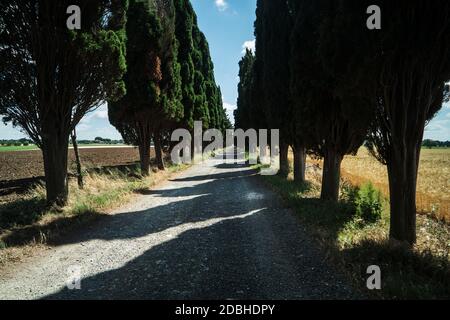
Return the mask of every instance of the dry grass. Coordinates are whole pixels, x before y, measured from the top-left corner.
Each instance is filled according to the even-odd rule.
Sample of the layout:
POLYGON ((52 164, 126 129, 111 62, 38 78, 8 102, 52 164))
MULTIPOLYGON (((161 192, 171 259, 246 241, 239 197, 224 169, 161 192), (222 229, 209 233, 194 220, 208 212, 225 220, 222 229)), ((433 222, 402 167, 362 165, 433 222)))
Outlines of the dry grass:
POLYGON ((78 189, 76 179, 71 179, 69 184, 70 194, 68 205, 60 212, 45 209, 45 190, 43 186, 38 185, 21 198, 0 207, 0 216, 2 224, 0 228, 0 267, 4 267, 8 263, 18 261, 33 254, 41 248, 54 241, 59 237, 78 227, 99 217, 110 214, 112 209, 130 202, 138 195, 139 191, 146 190, 169 178, 175 173, 187 167, 183 165, 170 167, 165 171, 154 171, 149 178, 138 179, 134 174, 128 174, 118 171, 112 171, 104 174, 92 173, 85 176, 84 181, 85 186, 83 190, 78 189), (26 218, 19 221, 12 220, 17 218, 18 214, 26 218), (38 207, 35 205, 42 203, 43 207, 38 207), (6 219, 10 217, 11 221, 6 219))
MULTIPOLYGON (((450 149, 422 149, 418 178, 417 193, 417 208, 419 213, 431 215, 439 220, 443 220, 450 224, 450 149)), ((387 169, 374 158, 369 153, 366 148, 361 148, 356 156, 345 156, 341 169, 343 180, 349 181, 353 185, 360 186, 370 181, 378 189, 387 197, 389 197, 389 189, 387 169)), ((314 172, 310 173, 310 179, 316 181, 320 181, 321 171, 318 167, 314 172)), ((321 166, 321 162, 308 158, 308 162, 309 166, 321 166)), ((292 162, 292 152, 290 156, 292 162)))
MULTIPOLYGON (((420 162, 417 189, 417 207, 419 212, 431 214, 437 218, 450 222, 450 149, 423 149, 420 162)), ((361 148, 356 156, 346 156, 342 164, 342 172, 343 178, 348 180, 353 184, 360 185, 368 181, 370 181, 387 196, 389 196, 389 189, 387 172, 386 167, 382 165, 375 159, 371 156, 365 148, 361 148)))

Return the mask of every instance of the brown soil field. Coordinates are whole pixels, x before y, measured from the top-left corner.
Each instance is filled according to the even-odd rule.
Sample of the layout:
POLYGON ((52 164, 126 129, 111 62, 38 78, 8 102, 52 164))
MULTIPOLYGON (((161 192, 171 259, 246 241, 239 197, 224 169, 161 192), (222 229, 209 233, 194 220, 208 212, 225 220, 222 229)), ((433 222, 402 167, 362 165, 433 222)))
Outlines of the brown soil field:
MULTIPOLYGON (((24 151, 0 152, 0 181, 5 181, 26 179, 40 177, 44 175, 43 161, 41 151, 38 150, 34 151, 24 151)), ((139 154, 137 148, 86 148, 80 150, 80 155, 83 167, 88 168, 93 168, 109 166, 129 165, 139 161, 139 154)), ((69 150, 69 169, 72 173, 75 168, 75 158, 73 150, 69 150)), ((152 151, 152 157, 154 156, 152 151)))

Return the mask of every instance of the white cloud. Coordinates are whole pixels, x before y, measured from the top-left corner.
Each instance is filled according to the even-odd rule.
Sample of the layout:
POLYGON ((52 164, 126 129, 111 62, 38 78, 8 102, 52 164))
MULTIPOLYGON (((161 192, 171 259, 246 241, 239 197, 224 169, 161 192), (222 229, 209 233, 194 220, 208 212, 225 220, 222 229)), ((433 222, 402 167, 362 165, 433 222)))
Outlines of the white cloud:
POLYGON ((430 122, 430 123, 425 129, 425 139, 429 139, 445 141, 450 139, 450 120, 446 119, 435 119, 430 122))
POLYGON ((225 11, 229 6, 226 0, 215 0, 215 4, 219 11, 225 11))
POLYGON ((88 132, 92 130, 92 127, 91 126, 87 124, 82 121, 82 122, 79 123, 76 128, 76 131, 79 133, 83 132, 84 133, 88 132))
POLYGON ((85 125, 90 124, 92 120, 97 120, 95 119, 101 120, 108 121, 108 107, 106 102, 99 107, 93 111, 90 112, 85 115, 80 122, 80 124, 84 124, 85 125))
POLYGON ((106 103, 104 104, 94 111, 92 113, 92 118, 104 119, 108 119, 108 108, 106 103))
POLYGON ((247 49, 249 49, 253 52, 255 52, 255 48, 256 40, 248 40, 250 41, 245 41, 243 45, 242 46, 243 49, 241 53, 244 54, 245 54, 247 49))
POLYGON ((223 105, 224 109, 225 109, 229 119, 232 122, 230 123, 234 123, 234 113, 233 113, 237 108, 237 106, 226 102, 224 100, 223 105))

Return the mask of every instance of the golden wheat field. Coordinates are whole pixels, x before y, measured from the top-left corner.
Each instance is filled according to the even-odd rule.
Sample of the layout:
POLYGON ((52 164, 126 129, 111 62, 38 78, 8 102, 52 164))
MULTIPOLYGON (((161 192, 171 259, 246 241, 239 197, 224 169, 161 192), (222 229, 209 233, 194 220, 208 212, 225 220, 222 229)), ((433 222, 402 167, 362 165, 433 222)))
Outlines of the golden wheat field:
MULTIPOLYGON (((435 215, 437 218, 444 219, 450 223, 450 149, 422 149, 418 180, 417 193, 417 207, 419 212, 435 215)), ((387 169, 369 154, 366 148, 361 148, 356 156, 346 156, 342 164, 342 177, 353 184, 358 185, 370 181, 387 196, 389 195, 387 169)))
MULTIPOLYGON (((420 213, 432 215, 439 219, 445 220, 450 224, 450 149, 423 149, 421 153, 417 190, 417 208, 420 213)), ((374 185, 387 197, 389 196, 389 190, 387 169, 373 157, 369 153, 366 148, 361 148, 356 156, 346 156, 343 161, 341 169, 342 179, 349 182, 354 185, 361 185, 370 181, 374 185)), ((308 163, 315 165, 308 167, 315 170, 308 170, 307 177, 314 180, 320 180, 320 171, 316 170, 317 165, 321 166, 321 162, 308 157, 308 163)), ((291 150, 290 157, 292 163, 293 155, 291 150)))

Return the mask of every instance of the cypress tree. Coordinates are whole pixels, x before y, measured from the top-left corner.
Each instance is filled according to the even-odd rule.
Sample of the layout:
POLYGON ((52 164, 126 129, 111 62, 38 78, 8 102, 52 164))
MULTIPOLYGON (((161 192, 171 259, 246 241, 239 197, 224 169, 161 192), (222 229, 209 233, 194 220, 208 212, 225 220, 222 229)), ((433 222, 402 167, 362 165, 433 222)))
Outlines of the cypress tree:
POLYGON ((448 98, 449 93, 447 84, 450 79, 450 19, 450 3, 446 1, 391 1, 380 0, 375 3, 381 8, 382 20, 381 30, 368 30, 365 23, 369 16, 363 14, 372 3, 368 1, 339 1, 336 15, 329 27, 329 39, 325 43, 331 59, 330 64, 335 65, 335 73, 339 74, 345 81, 341 83, 339 90, 341 96, 355 96, 370 103, 376 115, 371 127, 368 143, 370 150, 382 163, 386 164, 389 178, 391 219, 390 224, 390 238, 413 244, 416 240, 416 193, 417 175, 425 124, 434 116, 448 98))
POLYGON ((308 149, 316 155, 324 158, 321 198, 325 200, 337 201, 339 196, 340 174, 340 166, 345 155, 356 153, 366 137, 369 124, 372 118, 372 110, 367 103, 350 95, 343 96, 338 94, 340 80, 327 63, 327 54, 321 53, 320 47, 326 37, 321 38, 321 31, 325 30, 324 25, 336 14, 333 0, 318 0, 316 1, 302 1, 296 2, 295 11, 296 19, 291 38, 292 50, 291 61, 292 71, 291 86, 292 98, 295 103, 294 114, 297 134, 301 134, 308 149))
POLYGON ((128 9, 127 40, 127 59, 129 68, 124 78, 127 90, 127 94, 121 100, 109 103, 109 115, 110 121, 121 133, 125 141, 139 146, 141 171, 144 176, 149 174, 150 149, 152 133, 155 141, 155 149, 159 166, 163 169, 162 154, 160 142, 162 124, 166 121, 175 121, 183 115, 183 109, 181 104, 180 67, 176 59, 178 47, 174 31, 174 12, 171 1, 162 2, 151 0, 132 0, 128 9))
POLYGON ((124 94, 124 85, 121 79, 126 69, 124 40, 125 36, 124 29, 127 0, 34 0, 28 1, 13 0, 0 2, 0 114, 6 122, 11 121, 14 126, 18 126, 41 148, 43 155, 48 205, 66 205, 68 194, 67 161, 69 136, 85 114, 99 106, 107 99, 114 100, 124 94), (71 5, 78 5, 82 11, 81 30, 68 30, 66 23, 67 15, 66 10, 71 5))
MULTIPOLYGON (((257 60, 256 64, 257 81, 260 87, 260 93, 263 97, 260 102, 270 129, 280 129, 280 174, 286 176, 289 172, 288 151, 289 145, 294 145, 297 167, 304 168, 303 162, 304 147, 299 143, 301 139, 293 140, 292 119, 292 104, 289 87, 290 79, 290 66, 289 64, 291 52, 290 47, 290 35, 292 30, 293 22, 292 12, 286 0, 261 0, 257 2, 257 19, 255 23, 256 51, 257 60)), ((296 179, 303 180, 305 175, 296 169, 296 179)))
POLYGON ((246 53, 239 63, 239 75, 240 81, 238 85, 238 93, 237 108, 234 113, 235 119, 235 127, 245 130, 255 127, 252 122, 255 116, 252 112, 252 90, 253 86, 254 70, 254 66, 255 56, 251 50, 247 49, 246 53))

